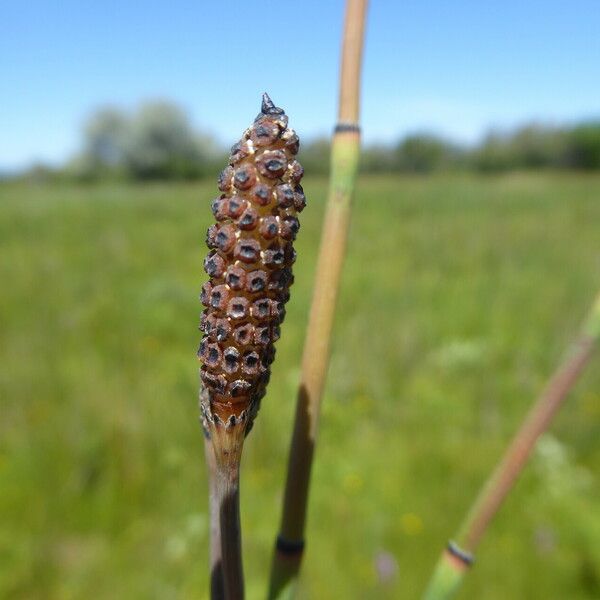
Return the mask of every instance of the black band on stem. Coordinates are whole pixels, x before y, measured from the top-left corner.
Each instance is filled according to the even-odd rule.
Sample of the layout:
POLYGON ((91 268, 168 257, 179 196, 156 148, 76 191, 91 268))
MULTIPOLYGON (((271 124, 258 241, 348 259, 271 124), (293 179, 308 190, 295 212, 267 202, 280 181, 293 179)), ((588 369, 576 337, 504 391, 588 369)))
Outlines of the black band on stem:
POLYGON ((334 133, 351 132, 360 133, 360 125, 353 123, 341 122, 336 125, 334 129, 334 133))
POLYGON ((463 562, 467 566, 471 566, 474 561, 474 556, 468 552, 462 550, 454 541, 449 541, 447 548, 448 552, 463 562))
POLYGON ((279 535, 276 542, 276 548, 279 553, 289 556, 300 554, 303 552, 305 544, 304 540, 297 541, 295 540, 288 540, 279 535))

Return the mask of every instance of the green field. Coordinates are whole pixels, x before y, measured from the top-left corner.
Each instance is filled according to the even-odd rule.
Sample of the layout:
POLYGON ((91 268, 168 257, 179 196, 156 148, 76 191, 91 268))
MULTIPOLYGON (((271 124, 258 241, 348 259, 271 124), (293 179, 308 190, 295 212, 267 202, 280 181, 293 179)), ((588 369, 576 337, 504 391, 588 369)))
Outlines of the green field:
MULTIPOLYGON (((454 530, 527 408, 573 338, 600 284, 600 175, 514 174, 495 177, 441 175, 429 178, 362 178, 358 188, 315 468, 301 599, 418 599, 441 548, 454 530)), ((197 405, 197 349, 205 233, 215 184, 83 186, 2 184, 0 192, 0 599, 189 599, 208 597, 206 474, 197 405)), ((600 356, 596 356, 480 547, 478 561, 459 597, 466 600, 600 598, 600 356)), ((294 401, 326 188, 324 180, 308 180, 292 295, 269 390, 245 450, 242 483, 242 513, 248 598, 264 598, 267 571, 277 525, 294 401)))

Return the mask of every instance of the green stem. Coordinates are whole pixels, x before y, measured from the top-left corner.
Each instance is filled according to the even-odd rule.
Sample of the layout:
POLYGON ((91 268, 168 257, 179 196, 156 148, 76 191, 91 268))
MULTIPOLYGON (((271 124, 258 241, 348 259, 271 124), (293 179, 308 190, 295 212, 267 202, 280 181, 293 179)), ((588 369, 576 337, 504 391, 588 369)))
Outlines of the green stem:
POLYGON ((304 349, 294 428, 290 452, 281 524, 271 571, 269 598, 288 598, 293 595, 302 559, 309 487, 323 389, 327 372, 332 328, 346 246, 352 199, 360 151, 360 137, 358 124, 360 72, 367 0, 348 0, 343 43, 338 124, 332 143, 330 184, 310 314, 304 349))
POLYGON ((442 554, 439 559, 425 594, 422 600, 447 600, 453 596, 459 588, 464 576, 470 565, 471 561, 459 556, 451 551, 449 546, 442 554))
MULTIPOLYGON (((465 553, 472 554, 475 550, 492 520, 521 473, 540 435, 548 429, 553 418, 563 403, 590 359, 600 336, 600 294, 596 300, 583 326, 579 337, 571 351, 554 374, 511 442, 502 459, 482 489, 461 527, 457 536, 458 545, 465 553)), ((428 600, 440 600, 452 597, 459 585, 465 570, 451 575, 445 551, 440 559, 432 577, 424 598, 428 600)))

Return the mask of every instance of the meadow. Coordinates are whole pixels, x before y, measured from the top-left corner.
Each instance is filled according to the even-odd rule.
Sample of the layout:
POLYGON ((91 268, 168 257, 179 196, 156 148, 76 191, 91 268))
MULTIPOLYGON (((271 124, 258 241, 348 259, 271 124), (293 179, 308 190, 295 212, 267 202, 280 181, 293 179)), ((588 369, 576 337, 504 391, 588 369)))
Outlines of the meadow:
MULTIPOLYGON (((447 538, 455 532, 475 494, 576 332, 600 285, 600 175, 514 173, 495 176, 462 175, 362 177, 358 186, 313 480, 301 599, 417 599, 447 538)), ((212 219, 208 203, 217 192, 214 181, 187 184, 97 185, 6 183, 0 185, 0 593, 1 599, 192 599, 208 597, 208 520, 203 444, 197 409, 199 321, 205 231, 212 219)), ((600 598, 600 356, 595 357, 550 431, 542 439, 532 461, 485 538, 459 598, 572 600, 600 598)), ((248 598, 263 598, 278 519, 301 354, 326 190, 326 180, 307 178, 308 207, 302 215, 294 283, 270 387, 243 455, 242 515, 248 598)))

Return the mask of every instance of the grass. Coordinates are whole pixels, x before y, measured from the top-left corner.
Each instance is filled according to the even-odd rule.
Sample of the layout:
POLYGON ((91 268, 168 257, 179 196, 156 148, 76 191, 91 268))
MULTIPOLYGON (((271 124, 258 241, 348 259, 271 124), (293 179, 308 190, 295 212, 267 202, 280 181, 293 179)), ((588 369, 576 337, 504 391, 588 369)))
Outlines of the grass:
MULTIPOLYGON (((364 178, 359 182, 314 472, 301 598, 417 598, 447 537, 455 531, 475 493, 575 333, 599 286, 600 177, 551 174, 515 174, 498 177, 364 178)), ((217 187, 207 184, 79 187, 3 184, 0 192, 0 597, 13 599, 128 598, 203 598, 208 590, 208 520, 202 437, 198 420, 196 346, 205 230, 210 221, 209 201, 217 187)), ((592 599, 600 595, 600 426, 600 372, 595 358, 479 549, 477 564, 462 591, 462 598, 592 599)), ((242 515, 248 598, 263 598, 279 511, 301 353, 326 188, 324 181, 307 180, 308 201, 297 246, 296 279, 267 397, 245 448, 242 481, 242 515)))

